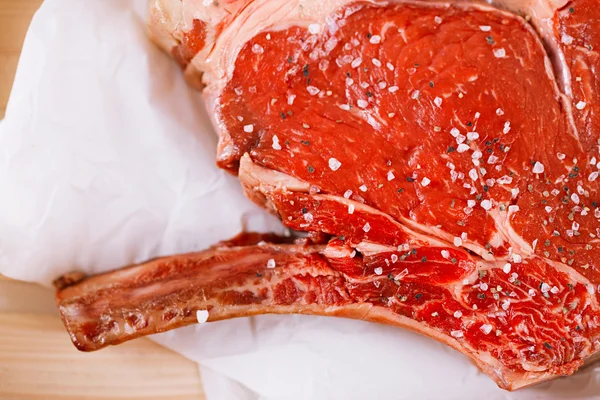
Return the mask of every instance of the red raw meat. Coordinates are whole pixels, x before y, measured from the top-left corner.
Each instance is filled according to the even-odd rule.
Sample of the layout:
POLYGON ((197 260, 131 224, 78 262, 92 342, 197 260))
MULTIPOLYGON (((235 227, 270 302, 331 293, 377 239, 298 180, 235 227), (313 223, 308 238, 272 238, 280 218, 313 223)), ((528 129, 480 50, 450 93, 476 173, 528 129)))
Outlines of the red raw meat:
POLYGON ((280 237, 244 236, 201 253, 169 257, 81 281, 58 291, 58 302, 65 325, 78 349, 89 350, 196 322, 196 311, 208 310, 208 321, 266 313, 303 313, 352 317, 410 328, 445 343, 468 356, 501 387, 512 390, 571 373, 600 351, 600 178, 600 7, 592 0, 566 2, 505 0, 496 4, 509 12, 478 3, 397 1, 392 2, 232 0, 203 5, 201 0, 154 0, 151 28, 157 42, 184 66, 186 79, 203 90, 219 138, 218 165, 238 175, 249 198, 280 216, 285 225, 310 236, 294 243, 280 237))

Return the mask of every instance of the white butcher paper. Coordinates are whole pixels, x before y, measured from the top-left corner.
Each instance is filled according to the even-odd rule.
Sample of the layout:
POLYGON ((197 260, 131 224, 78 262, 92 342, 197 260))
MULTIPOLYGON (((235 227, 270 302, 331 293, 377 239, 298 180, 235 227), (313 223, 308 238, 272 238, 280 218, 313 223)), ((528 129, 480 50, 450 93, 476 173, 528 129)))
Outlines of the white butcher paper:
MULTIPOLYGON (((47 285, 60 274, 74 270, 97 273, 158 256, 203 249, 245 229, 282 231, 281 224, 245 199, 235 178, 215 167, 216 136, 204 111, 201 95, 185 85, 179 67, 148 40, 146 33, 146 0, 46 0, 33 20, 26 39, 5 120, 0 123, 0 274, 47 285)), ((297 315, 293 316, 264 316, 197 325, 154 336, 154 340, 198 362, 209 400, 399 399, 516 400, 591 399, 600 397, 600 365, 591 365, 574 375, 514 393, 503 392, 461 354, 425 337, 401 329, 358 321, 297 315)))

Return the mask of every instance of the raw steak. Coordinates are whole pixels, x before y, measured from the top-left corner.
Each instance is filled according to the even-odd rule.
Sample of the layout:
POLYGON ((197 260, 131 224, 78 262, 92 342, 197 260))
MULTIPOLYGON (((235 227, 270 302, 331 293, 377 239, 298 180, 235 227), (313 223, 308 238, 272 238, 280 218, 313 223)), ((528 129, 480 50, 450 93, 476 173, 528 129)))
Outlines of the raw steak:
POLYGON ((269 0, 154 0, 151 29, 157 42, 185 67, 186 79, 203 90, 219 138, 218 165, 239 176, 249 198, 280 216, 286 226, 309 234, 302 240, 246 235, 201 253, 170 257, 80 281, 63 277, 57 303, 74 344, 81 350, 91 350, 195 322, 267 313, 304 313, 350 317, 402 326, 439 340, 467 355, 501 387, 512 390, 572 372, 600 351, 600 217, 598 180, 600 136, 600 7, 592 0, 555 3, 548 1, 506 1, 495 4, 510 11, 479 4, 454 2, 269 0))

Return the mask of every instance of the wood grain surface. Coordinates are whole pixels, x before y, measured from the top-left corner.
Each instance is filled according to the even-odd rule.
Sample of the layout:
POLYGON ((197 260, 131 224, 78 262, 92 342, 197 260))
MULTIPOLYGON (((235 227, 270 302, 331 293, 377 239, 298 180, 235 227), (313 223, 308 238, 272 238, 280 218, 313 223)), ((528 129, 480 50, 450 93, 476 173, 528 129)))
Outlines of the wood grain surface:
MULTIPOLYGON (((196 364, 146 339, 139 339, 123 345, 93 353, 80 353, 72 345, 55 309, 53 291, 34 284, 16 281, 0 276, 0 400, 76 400, 93 399, 204 400, 205 396, 196 364)), ((0 119, 3 117, 26 31, 34 13, 41 4, 41 0, 0 0, 0 119)))

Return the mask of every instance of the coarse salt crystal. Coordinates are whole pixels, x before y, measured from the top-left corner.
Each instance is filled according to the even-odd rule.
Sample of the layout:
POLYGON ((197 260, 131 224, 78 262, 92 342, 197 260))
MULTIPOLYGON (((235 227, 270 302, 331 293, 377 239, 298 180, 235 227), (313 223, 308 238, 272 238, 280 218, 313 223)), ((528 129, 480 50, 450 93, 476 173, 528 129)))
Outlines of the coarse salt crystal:
POLYGON ((390 86, 388 89, 389 92, 392 93, 393 93, 399 90, 399 87, 397 86, 390 86))
POLYGON ((504 115, 504 111, 500 108, 499 107, 496 111, 496 113, 499 117, 500 116, 504 115))
POLYGON ((539 162, 535 162, 532 172, 536 174, 540 174, 544 172, 545 168, 543 164, 539 162))
POLYGON ((277 135, 273 135, 272 142, 272 148, 276 150, 281 150, 282 148, 279 142, 277 135))
POLYGON ((398 260, 398 256, 396 254, 392 254, 390 258, 391 258, 392 263, 396 263, 398 260))
POLYGON ((384 272, 383 271, 382 267, 376 267, 374 270, 374 271, 376 275, 380 275, 384 272))
POLYGON ((506 52, 504 48, 500 48, 499 49, 495 49, 494 48, 493 53, 496 58, 503 58, 506 56, 506 52))
POLYGON ((338 160, 337 159, 332 157, 328 161, 329 168, 333 171, 336 171, 341 167, 342 163, 338 160))
POLYGON ((515 263, 519 263, 522 261, 522 257, 519 254, 515 253, 513 254, 512 255, 512 259, 515 263))
POLYGON ((476 180, 478 179, 478 175, 476 169, 474 168, 470 170, 468 174, 469 176, 472 180, 476 180))
POLYGON ((351 190, 346 190, 346 191, 343 196, 344 198, 349 199, 352 195, 353 191, 351 190))
POLYGON ((479 138, 479 136, 478 132, 468 132, 467 135, 467 139, 471 141, 475 140, 479 138))
POLYGON ((395 179, 395 177, 394 173, 392 171, 388 171, 387 176, 387 180, 389 181, 393 181, 391 180, 395 179))
POLYGON ((450 257, 450 252, 447 250, 443 250, 442 249, 441 254, 444 259, 449 259, 450 257))
POLYGON ((540 287, 541 292, 542 290, 542 293, 547 293, 552 288, 546 283, 544 281, 540 287))
POLYGON ((426 177, 424 177, 421 182, 422 187, 423 186, 427 186, 429 185, 431 181, 426 177))
POLYGON ((434 20, 437 24, 441 24, 443 20, 442 19, 441 17, 437 16, 436 17, 435 15, 434 20))
POLYGON ((576 204, 579 204, 580 200, 579 196, 575 193, 574 192, 571 196, 571 200, 576 204))
POLYGON ((261 45, 257 44, 254 44, 252 47, 252 52, 255 54, 260 54, 264 53, 264 49, 261 45))
POLYGON ((355 206, 353 204, 349 204, 348 207, 348 214, 353 214, 355 210, 355 206))
POLYGON ((386 67, 391 71, 395 70, 394 69, 393 63, 392 65, 389 61, 387 64, 386 62, 386 67))
POLYGON ((313 222, 314 219, 312 213, 308 212, 307 212, 303 214, 303 216, 306 222, 310 223, 313 222))
POLYGON ((566 45, 571 45, 574 39, 573 37, 565 33, 563 33, 561 37, 561 42, 566 45))
POLYGON ((548 214, 549 213, 552 211, 552 207, 548 206, 545 206, 545 210, 548 214))
POLYGON ((550 291, 551 293, 555 294, 559 293, 559 291, 558 287, 555 286, 554 285, 550 291))
POLYGON ((480 329, 483 333, 487 335, 493 330, 493 326, 489 324, 483 324, 480 328, 480 329))
POLYGON ((374 36, 371 36, 370 40, 369 40, 371 44, 377 44, 381 42, 381 36, 377 35, 372 35, 374 36))
POLYGON ((456 338, 460 338, 464 337, 464 335, 463 331, 459 330, 454 330, 450 332, 452 336, 456 338))
POLYGON ((414 99, 418 99, 420 96, 420 91, 418 90, 414 90, 411 95, 411 98, 414 99))
POLYGON ((486 210, 486 211, 491 209, 492 207, 492 202, 490 200, 484 199, 480 204, 482 208, 486 210))
POLYGON ((556 153, 557 158, 560 160, 562 160, 566 158, 566 155, 563 153, 557 152, 559 153, 556 153))
POLYGON ((506 263, 503 267, 503 272, 507 274, 510 273, 511 269, 511 265, 510 263, 506 263))
POLYGON ((362 58, 358 57, 352 61, 351 66, 352 68, 356 68, 360 66, 362 63, 362 58))
POLYGON ((244 132, 248 133, 252 133, 254 129, 254 128, 253 124, 248 124, 243 127, 244 132))
POLYGON ((309 94, 313 95, 313 96, 318 94, 320 91, 321 90, 314 86, 307 86, 307 90, 309 93, 309 94))
POLYGON ((454 245, 458 247, 462 245, 462 239, 459 237, 454 237, 453 242, 454 245))
POLYGON ((209 314, 208 310, 197 310, 196 312, 196 316, 197 322, 201 324, 207 322, 209 315, 209 314))
POLYGON ((276 264, 275 260, 273 259, 269 259, 267 262, 267 268, 271 268, 269 269, 275 268, 276 264))
POLYGON ((455 136, 455 138, 459 136, 460 132, 457 128, 453 127, 450 131, 450 133, 454 138, 455 136))
POLYGON ((387 87, 387 83, 383 81, 382 81, 378 83, 378 87, 383 90, 384 89, 387 87))
POLYGON ((514 213, 519 211, 520 209, 518 205, 510 205, 508 208, 509 213, 514 213))
POLYGON ((475 159, 479 159, 483 156, 482 152, 477 150, 472 153, 472 158, 475 159))
POLYGON ((470 198, 467 202, 468 207, 470 208, 474 208, 476 204, 476 201, 471 199, 470 198))
POLYGON ((459 144, 456 150, 458 153, 462 153, 465 152, 471 148, 467 145, 463 143, 462 143, 460 144, 459 144))
POLYGON ((479 26, 480 30, 484 32, 487 32, 491 31, 491 26, 481 25, 483 26, 479 26))
POLYGON ((359 107, 364 109, 365 108, 368 106, 368 102, 362 99, 359 99, 357 102, 357 104, 359 107))
POLYGON ((455 318, 459 318, 462 317, 462 312, 460 310, 456 310, 458 311, 455 311, 453 315, 455 318))
POLYGON ((287 99, 288 105, 293 105, 294 101, 296 97, 296 95, 292 94, 290 94, 287 99))
POLYGON ((362 227, 364 228, 362 228, 365 233, 370 231, 371 227, 369 223, 368 222, 362 227))
POLYGON ((534 297, 536 294, 535 290, 532 288, 531 287, 528 291, 529 296, 534 297))
POLYGON ((347 86, 350 86, 354 84, 354 80, 351 78, 346 78, 346 82, 345 80, 347 86))
POLYGON ((339 108, 346 111, 350 110, 350 106, 347 104, 342 104, 338 106, 340 107, 339 108))
POLYGON ((359 188, 360 191, 365 192, 367 191, 367 186, 363 184, 363 186, 362 184, 359 188))
POLYGON ((441 107, 442 103, 442 98, 438 97, 435 97, 434 102, 434 103, 437 107, 441 107))
POLYGON ((506 134, 511 130, 511 123, 508 121, 506 121, 503 128, 503 133, 506 134))
POLYGON ((599 174, 599 172, 595 171, 591 173, 590 173, 588 177, 588 181, 592 182, 596 180, 598 178, 599 174))
POLYGON ((575 108, 576 107, 579 110, 583 110, 586 106, 586 102, 580 101, 576 104, 575 108))
POLYGON ((381 67, 382 65, 381 61, 377 60, 379 59, 373 58, 372 61, 373 64, 378 67, 381 67))

